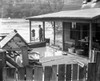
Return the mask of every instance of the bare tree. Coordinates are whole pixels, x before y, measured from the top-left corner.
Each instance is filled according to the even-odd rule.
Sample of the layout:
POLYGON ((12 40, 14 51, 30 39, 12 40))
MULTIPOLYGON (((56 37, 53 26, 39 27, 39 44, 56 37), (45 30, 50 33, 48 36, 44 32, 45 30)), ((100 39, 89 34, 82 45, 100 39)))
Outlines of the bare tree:
POLYGON ((64 0, 46 0, 48 1, 48 5, 50 9, 52 12, 61 11, 64 6, 64 0))

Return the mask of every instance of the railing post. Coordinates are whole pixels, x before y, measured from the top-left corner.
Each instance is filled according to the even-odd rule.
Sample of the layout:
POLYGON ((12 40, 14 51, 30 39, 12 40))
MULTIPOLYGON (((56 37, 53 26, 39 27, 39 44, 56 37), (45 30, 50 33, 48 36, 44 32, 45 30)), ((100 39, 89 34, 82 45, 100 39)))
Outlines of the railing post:
POLYGON ((100 81, 100 52, 99 50, 96 54, 96 81, 100 81))
POLYGON ((3 81, 3 68, 5 67, 6 63, 6 52, 1 49, 0 50, 0 81, 3 81))

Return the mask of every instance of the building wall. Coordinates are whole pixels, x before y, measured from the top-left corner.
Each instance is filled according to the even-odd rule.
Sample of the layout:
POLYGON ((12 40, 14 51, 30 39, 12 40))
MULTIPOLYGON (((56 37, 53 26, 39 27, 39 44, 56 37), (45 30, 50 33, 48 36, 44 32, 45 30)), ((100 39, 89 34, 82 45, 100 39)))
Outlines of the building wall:
POLYGON ((70 29, 72 25, 71 26, 71 22, 63 22, 63 33, 64 31, 63 36, 63 44, 64 48, 63 46, 64 50, 68 51, 68 47, 69 49, 75 41, 71 39, 70 38, 70 29))

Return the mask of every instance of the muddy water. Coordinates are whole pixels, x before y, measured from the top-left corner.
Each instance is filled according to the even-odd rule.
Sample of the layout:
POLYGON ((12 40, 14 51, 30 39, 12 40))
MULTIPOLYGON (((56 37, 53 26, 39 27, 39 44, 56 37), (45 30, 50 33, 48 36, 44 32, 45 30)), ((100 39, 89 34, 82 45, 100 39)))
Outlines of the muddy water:
MULTIPOLYGON (((0 33, 9 33, 15 29, 16 29, 21 36, 28 42, 29 42, 29 21, 24 19, 0 19, 0 33)), ((42 22, 32 22, 32 29, 35 29, 35 39, 38 39, 38 26, 39 24, 42 25, 42 22)), ((46 38, 52 38, 52 30, 53 32, 51 25, 48 23, 46 23, 46 27, 49 27, 47 28, 46 29, 46 38)))

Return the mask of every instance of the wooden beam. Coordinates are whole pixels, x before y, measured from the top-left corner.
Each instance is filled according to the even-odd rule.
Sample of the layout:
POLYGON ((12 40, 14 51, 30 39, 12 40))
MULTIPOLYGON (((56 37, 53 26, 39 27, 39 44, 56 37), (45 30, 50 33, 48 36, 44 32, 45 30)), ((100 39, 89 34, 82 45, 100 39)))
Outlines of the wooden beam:
POLYGON ((17 68, 21 67, 20 66, 8 56, 6 56, 6 60, 10 63, 17 68))
POLYGON ((33 79, 33 67, 26 67, 26 81, 32 81, 33 79))
POLYGON ((56 33, 55 32, 55 20, 54 23, 54 46, 55 44, 55 37, 56 33))
POLYGON ((64 52, 65 47, 64 42, 64 22, 62 22, 62 26, 63 30, 62 28, 63 32, 62 40, 63 42, 63 46, 62 47, 64 48, 62 48, 64 52))
POLYGON ((29 31, 30 43, 31 41, 31 36, 32 38, 31 33, 31 20, 29 20, 29 31))
POLYGON ((19 68, 18 69, 18 81, 25 81, 25 67, 21 67, 19 68))
POLYGON ((52 76, 51 81, 58 81, 57 78, 57 65, 52 65, 52 76))
POLYGON ((43 67, 35 66, 34 69, 34 81, 43 81, 43 67))
POLYGON ((28 48, 26 46, 22 46, 24 47, 21 47, 22 57, 23 62, 23 66, 25 66, 29 65, 28 52, 28 48))
MULTIPOLYGON (((97 80, 95 79, 99 76, 98 75, 96 76, 96 63, 89 63, 88 66, 88 71, 87 75, 88 73, 87 81, 94 81, 100 81, 100 80, 98 77, 97 79, 97 80)), ((98 71, 97 70, 97 72, 98 72, 98 71)))
POLYGON ((92 23, 90 23, 90 27, 89 30, 90 28, 89 33, 89 59, 91 63, 92 59, 91 61, 92 56, 91 58, 92 48, 92 23))
POLYGON ((45 66, 44 71, 44 81, 50 81, 52 76, 52 67, 50 66, 45 66))
POLYGON ((58 68, 58 81, 65 81, 65 64, 60 64, 58 68))
POLYGON ((1 62, 0 68, 2 68, 6 66, 6 51, 5 51, 1 49, 0 50, 0 64, 1 62))
POLYGON ((73 64, 73 65, 72 69, 73 67, 72 75, 72 80, 75 81, 76 80, 77 81, 78 73, 78 64, 73 64))
POLYGON ((45 41, 45 21, 43 21, 43 41, 45 41))
POLYGON ((66 66, 66 81, 71 81, 71 79, 72 75, 71 77, 72 69, 71 70, 72 66, 73 65, 69 64, 67 65, 66 66))

